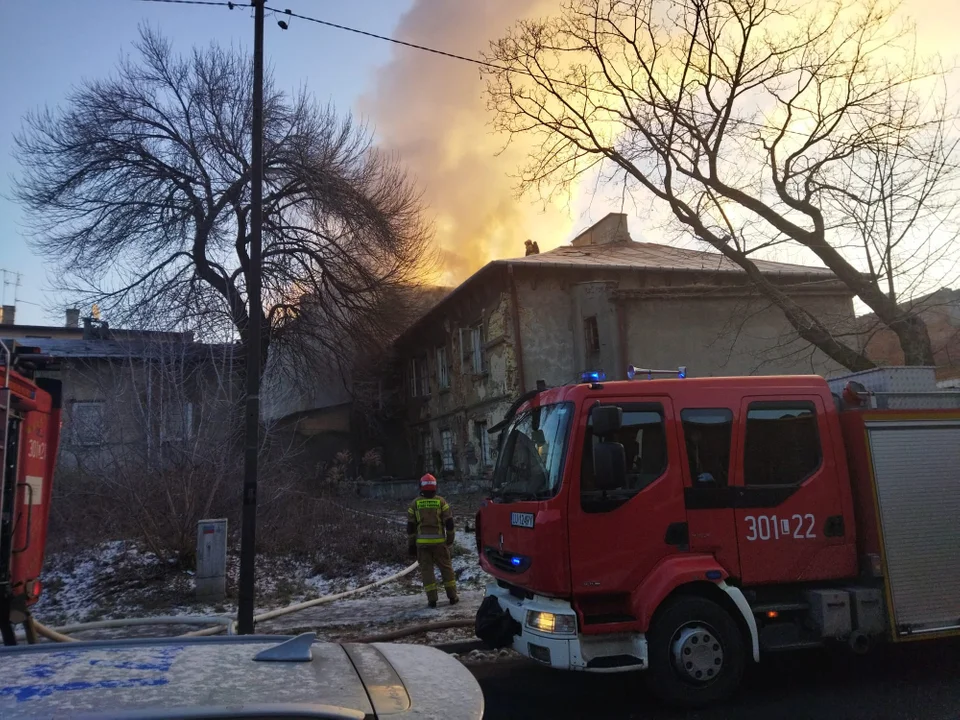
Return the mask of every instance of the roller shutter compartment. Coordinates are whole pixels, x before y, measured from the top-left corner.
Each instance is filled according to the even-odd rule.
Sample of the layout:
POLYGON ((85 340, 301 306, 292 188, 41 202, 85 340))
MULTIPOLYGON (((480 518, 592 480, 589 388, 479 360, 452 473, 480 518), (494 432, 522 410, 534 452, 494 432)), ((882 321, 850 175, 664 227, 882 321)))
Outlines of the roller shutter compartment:
POLYGON ((901 636, 942 631, 960 627, 960 420, 868 422, 868 433, 878 499, 887 573, 897 634, 901 636))

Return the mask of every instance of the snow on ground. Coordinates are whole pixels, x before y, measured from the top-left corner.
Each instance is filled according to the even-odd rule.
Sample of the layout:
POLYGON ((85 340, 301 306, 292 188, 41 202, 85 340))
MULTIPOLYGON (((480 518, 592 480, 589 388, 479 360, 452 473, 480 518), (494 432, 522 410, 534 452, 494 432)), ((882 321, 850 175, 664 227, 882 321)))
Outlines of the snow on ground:
MULTIPOLYGON (((44 590, 33 614, 43 623, 52 627, 97 620, 168 615, 232 615, 236 613, 235 589, 240 560, 234 551, 228 557, 228 596, 222 603, 199 603, 194 597, 194 572, 177 568, 131 542, 112 541, 90 548, 60 552, 49 555, 43 576, 44 590)), ((487 578, 477 563, 473 535, 459 532, 453 562, 463 603, 451 608, 442 599, 440 609, 428 610, 417 569, 396 581, 364 591, 361 595, 325 604, 257 626, 262 632, 281 633, 305 630, 319 630, 324 637, 355 637, 418 623, 471 618, 479 604, 487 578)), ((373 561, 349 575, 329 576, 312 572, 321 562, 287 556, 257 558, 257 612, 261 612, 361 587, 403 571, 406 565, 373 561)), ((107 636, 177 634, 193 628, 181 626, 149 626, 114 632, 84 632, 82 638, 107 636)), ((448 631, 447 635, 456 639, 472 638, 472 629, 448 631)))

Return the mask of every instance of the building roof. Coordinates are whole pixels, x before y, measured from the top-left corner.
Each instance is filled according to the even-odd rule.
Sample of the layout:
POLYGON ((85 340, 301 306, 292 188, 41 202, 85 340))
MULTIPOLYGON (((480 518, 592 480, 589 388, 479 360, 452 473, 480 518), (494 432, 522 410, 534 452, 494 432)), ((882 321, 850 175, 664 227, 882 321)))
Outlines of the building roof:
MULTIPOLYGON (((518 266, 555 267, 577 267, 585 269, 627 269, 735 273, 743 273, 742 269, 719 253, 682 248, 646 242, 626 241, 606 244, 583 246, 562 246, 547 252, 514 259, 493 261, 491 265, 514 264, 518 266)), ((815 276, 832 277, 834 273, 830 269, 769 261, 756 259, 754 263, 762 273, 786 276, 815 276)))
POLYGON ((131 340, 80 339, 66 338, 15 338, 19 345, 38 348, 42 354, 47 355, 55 359, 110 359, 131 358, 140 360, 145 359, 170 357, 173 352, 197 359, 214 352, 226 356, 233 352, 234 345, 208 345, 190 341, 184 342, 136 339, 131 340))
MULTIPOLYGON (((653 243, 631 241, 626 228, 625 217, 620 214, 610 214, 573 240, 579 244, 562 246, 546 252, 517 258, 495 260, 488 263, 462 283, 444 296, 400 335, 399 341, 427 322, 428 318, 467 289, 485 281, 498 269, 502 271, 512 267, 534 269, 682 272, 735 275, 745 273, 741 268, 717 252, 695 250, 653 243), (597 243, 595 238, 586 236, 597 233, 608 235, 597 243), (580 244, 586 238, 587 244, 580 244)), ((808 266, 755 259, 754 263, 762 274, 784 278, 829 280, 836 277, 828 268, 808 266)))

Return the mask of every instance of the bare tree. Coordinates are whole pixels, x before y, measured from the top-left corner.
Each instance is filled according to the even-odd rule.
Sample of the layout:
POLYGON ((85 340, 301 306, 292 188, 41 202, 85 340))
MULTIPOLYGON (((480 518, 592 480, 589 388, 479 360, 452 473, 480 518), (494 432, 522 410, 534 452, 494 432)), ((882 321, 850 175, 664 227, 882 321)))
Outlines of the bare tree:
POLYGON ((923 320, 900 300, 936 271, 943 274, 948 251, 955 247, 956 143, 942 69, 916 60, 910 30, 895 22, 891 7, 873 0, 570 0, 557 17, 521 23, 491 47, 488 95, 498 129, 537 136, 536 150, 521 175, 521 187, 548 194, 594 171, 662 204, 676 223, 739 265, 763 294, 785 314, 799 336, 842 365, 857 371, 874 365, 857 346, 760 273, 751 258, 783 244, 817 256, 898 338, 907 364, 934 364, 930 340, 923 320))
MULTIPOLYGON (((109 320, 138 327, 198 328, 207 338, 246 339, 249 322, 246 291, 249 280, 251 87, 253 67, 245 53, 212 46, 182 58, 158 33, 144 28, 136 45, 139 57, 122 59, 115 77, 85 83, 72 93, 65 109, 30 114, 15 147, 23 172, 15 192, 35 222, 34 248, 55 261, 66 291, 76 299, 99 303, 109 320)), ((417 284, 427 260, 428 233, 422 220, 419 195, 395 160, 372 147, 370 133, 328 108, 319 108, 304 90, 293 96, 280 92, 268 78, 265 90, 263 273, 263 367, 270 347, 290 346, 295 353, 337 348, 341 339, 372 340, 383 336, 393 318, 378 311, 391 289, 417 284), (321 322, 302 322, 307 311, 321 322)))

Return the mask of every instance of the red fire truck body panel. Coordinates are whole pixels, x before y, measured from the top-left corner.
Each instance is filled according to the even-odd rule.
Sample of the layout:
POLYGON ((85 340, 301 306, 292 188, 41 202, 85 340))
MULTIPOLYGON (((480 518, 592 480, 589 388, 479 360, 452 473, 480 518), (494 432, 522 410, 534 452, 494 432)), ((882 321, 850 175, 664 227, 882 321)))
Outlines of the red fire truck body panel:
MULTIPOLYGON (((570 402, 574 416, 562 483, 555 497, 536 502, 488 503, 482 510, 482 528, 496 528, 496 549, 535 559, 524 573, 505 571, 494 564, 489 553, 481 553, 481 564, 489 573, 548 596, 574 596, 582 607, 599 617, 631 617, 632 596, 657 565, 678 551, 711 553, 725 573, 749 585, 836 579, 857 575, 856 525, 838 414, 834 400, 821 377, 714 378, 585 384, 545 391, 527 405, 531 408, 570 402), (596 404, 617 404, 627 413, 634 407, 656 407, 662 414, 667 456, 663 473, 625 503, 610 511, 594 512, 581 506, 580 488, 587 444, 575 439, 587 437, 590 412, 596 404), (777 402, 812 406, 822 453, 818 465, 799 486, 750 488, 744 484, 744 445, 750 406, 777 408, 777 402), (727 409, 733 418, 729 481, 723 487, 695 488, 684 446, 681 412, 687 409, 727 409), (532 513, 536 530, 511 523, 513 513, 532 513), (687 538, 671 545, 669 528, 687 524, 687 538), (567 519, 565 534, 560 518, 567 519)), ((634 616, 633 627, 646 629, 641 619, 634 616)), ((485 546, 492 539, 484 533, 485 546)))
POLYGON ((494 577, 477 617, 478 635, 496 646, 506 645, 531 658, 557 668, 614 672, 651 668, 671 699, 699 703, 729 694, 738 682, 743 653, 759 661, 760 652, 843 642, 863 653, 876 641, 939 637, 960 632, 960 524, 960 408, 960 394, 936 392, 932 369, 877 370, 869 379, 884 389, 869 391, 857 380, 833 380, 848 383, 842 393, 817 376, 710 378, 603 382, 593 377, 580 384, 530 393, 502 422, 493 493, 477 514, 477 543, 482 567, 494 577), (875 409, 919 406, 925 410, 875 409))
MULTIPOLYGON (((60 409, 51 410, 49 406, 46 412, 39 410, 25 412, 21 432, 17 495, 15 504, 17 515, 11 569, 13 595, 23 595, 28 606, 34 604, 39 598, 41 589, 39 577, 43 566, 51 502, 54 461, 59 438, 60 418, 60 409)), ((50 397, 44 391, 37 391, 43 394, 48 405, 50 397)))
POLYGON ((32 375, 43 363, 35 350, 14 345, 11 349, 12 367, 8 370, 5 364, 0 364, 0 408, 2 415, 0 454, 3 470, 0 492, 0 599, 0 622, 21 622, 30 606, 38 601, 41 590, 40 576, 43 565, 52 495, 52 485, 61 425, 60 382, 49 379, 33 379, 32 375), (20 371, 28 368, 29 375, 20 371))

